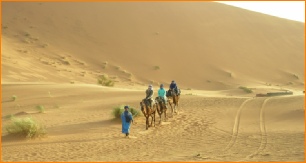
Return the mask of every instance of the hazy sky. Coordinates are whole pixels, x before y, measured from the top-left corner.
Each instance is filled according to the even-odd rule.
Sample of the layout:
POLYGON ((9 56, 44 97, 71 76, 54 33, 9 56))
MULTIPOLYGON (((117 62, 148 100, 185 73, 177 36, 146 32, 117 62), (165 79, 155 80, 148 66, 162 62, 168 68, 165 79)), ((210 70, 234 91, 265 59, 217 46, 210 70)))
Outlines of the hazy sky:
POLYGON ((219 2, 224 3, 230 5, 247 9, 267 14, 284 18, 298 21, 303 22, 305 22, 305 1, 226 1, 222 2, 220 1, 216 1, 219 2))

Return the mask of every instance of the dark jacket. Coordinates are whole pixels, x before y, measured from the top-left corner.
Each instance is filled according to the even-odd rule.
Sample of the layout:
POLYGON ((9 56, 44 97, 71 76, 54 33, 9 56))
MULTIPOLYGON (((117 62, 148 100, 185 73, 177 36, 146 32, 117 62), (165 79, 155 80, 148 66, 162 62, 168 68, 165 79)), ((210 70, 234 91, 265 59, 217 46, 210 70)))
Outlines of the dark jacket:
POLYGON ((146 92, 146 99, 150 99, 153 98, 153 94, 154 94, 152 89, 147 89, 146 92))
POLYGON ((170 85, 170 89, 177 89, 177 87, 176 83, 171 83, 170 85))

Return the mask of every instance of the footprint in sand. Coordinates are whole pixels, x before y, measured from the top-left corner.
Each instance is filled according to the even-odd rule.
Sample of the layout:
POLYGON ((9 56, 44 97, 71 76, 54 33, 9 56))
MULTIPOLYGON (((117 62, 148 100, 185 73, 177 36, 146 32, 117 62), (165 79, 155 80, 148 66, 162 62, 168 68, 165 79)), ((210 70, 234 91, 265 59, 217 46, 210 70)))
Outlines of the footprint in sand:
POLYGON ((136 139, 138 137, 133 136, 129 136, 130 139, 136 139))
POLYGON ((161 122, 161 125, 168 125, 172 122, 161 122))
POLYGON ((137 133, 142 134, 147 134, 153 131, 154 130, 143 130, 145 131, 140 131, 137 133))

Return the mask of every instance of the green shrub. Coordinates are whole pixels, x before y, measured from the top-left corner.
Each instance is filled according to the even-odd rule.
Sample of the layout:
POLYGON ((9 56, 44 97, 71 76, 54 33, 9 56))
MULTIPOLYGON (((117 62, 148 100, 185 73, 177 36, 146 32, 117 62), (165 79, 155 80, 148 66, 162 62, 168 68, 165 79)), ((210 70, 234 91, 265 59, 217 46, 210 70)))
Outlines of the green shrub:
POLYGON ((158 66, 154 66, 154 70, 159 70, 161 68, 158 66))
POLYGON ((24 136, 27 138, 33 138, 40 137, 46 134, 45 128, 43 127, 31 118, 29 117, 25 117, 27 118, 12 118, 11 124, 7 125, 6 128, 6 129, 9 134, 16 135, 24 136))
POLYGON ((16 101, 17 100, 17 96, 15 95, 12 96, 12 101, 16 101))
POLYGON ((36 108, 39 112, 40 113, 44 113, 45 111, 45 110, 44 106, 40 105, 36 106, 36 108))
POLYGON ((100 84, 104 86, 111 86, 109 87, 114 86, 114 84, 115 84, 113 80, 109 79, 107 75, 102 75, 100 76, 99 76, 98 80, 98 84, 100 84))
MULTIPOLYGON (((114 108, 113 107, 113 111, 112 113, 115 118, 120 118, 121 115, 124 111, 124 105, 120 105, 122 106, 118 106, 114 108)), ((131 108, 130 106, 129 110, 132 114, 134 118, 135 117, 139 116, 139 113, 140 111, 136 109, 135 110, 132 106, 131 108)))
POLYGON ((243 90, 247 93, 252 93, 253 91, 249 88, 241 86, 239 88, 243 90))
POLYGON ((14 118, 14 115, 12 114, 10 114, 3 117, 6 119, 10 119, 14 118))

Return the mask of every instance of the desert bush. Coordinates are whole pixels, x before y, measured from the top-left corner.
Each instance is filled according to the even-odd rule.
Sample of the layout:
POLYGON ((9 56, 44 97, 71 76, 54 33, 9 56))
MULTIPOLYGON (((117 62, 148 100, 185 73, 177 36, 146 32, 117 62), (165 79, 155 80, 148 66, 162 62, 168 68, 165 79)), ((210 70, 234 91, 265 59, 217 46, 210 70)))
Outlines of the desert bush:
POLYGON ((17 96, 15 95, 12 96, 12 101, 16 101, 17 100, 17 96))
POLYGON ((241 86, 239 88, 243 90, 247 93, 252 93, 253 91, 249 88, 241 86))
POLYGON ((45 43, 40 46, 44 48, 45 48, 49 46, 47 43, 45 43))
POLYGON ((107 75, 103 75, 99 76, 98 80, 98 84, 100 84, 104 86, 111 86, 109 87, 114 86, 114 81, 110 79, 109 79, 107 75))
POLYGON ((44 113, 45 111, 45 110, 44 106, 40 105, 36 106, 36 108, 39 112, 40 113, 44 113))
MULTIPOLYGON (((113 111, 112 113, 115 118, 120 118, 121 115, 124 111, 124 105, 120 105, 122 106, 118 106, 114 108, 113 107, 113 111)), ((134 118, 135 117, 139 116, 139 113, 140 111, 136 109, 135 110, 132 106, 131 108, 130 106, 129 110, 132 114, 134 118)))
POLYGON ((14 115, 12 114, 10 114, 3 117, 6 119, 10 119, 14 118, 14 115))
POLYGON ((159 70, 161 68, 158 66, 154 66, 154 70, 159 70))
POLYGON ((31 118, 29 117, 25 117, 27 118, 12 118, 11 120, 11 124, 9 124, 5 127, 7 132, 12 135, 17 135, 24 136, 27 138, 33 138, 40 137, 46 134, 45 128, 41 125, 35 121, 31 118))
POLYGON ((29 37, 31 36, 27 31, 24 35, 24 36, 29 37))
POLYGON ((288 82, 287 85, 293 85, 293 83, 292 82, 288 82))

